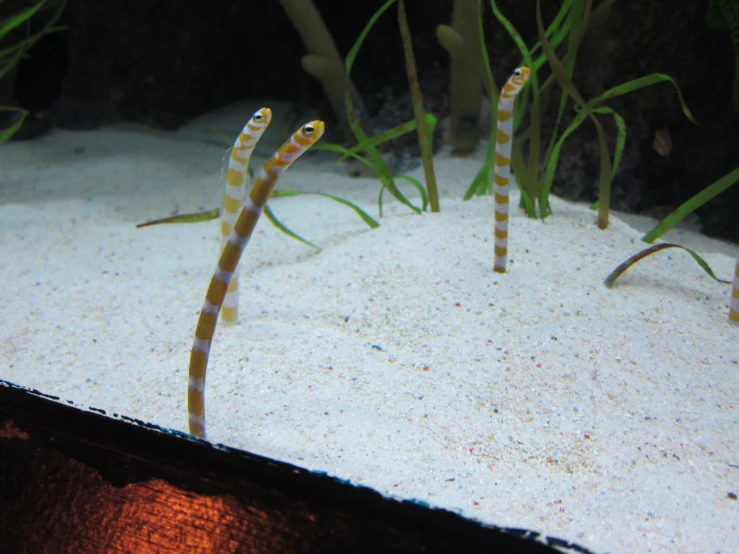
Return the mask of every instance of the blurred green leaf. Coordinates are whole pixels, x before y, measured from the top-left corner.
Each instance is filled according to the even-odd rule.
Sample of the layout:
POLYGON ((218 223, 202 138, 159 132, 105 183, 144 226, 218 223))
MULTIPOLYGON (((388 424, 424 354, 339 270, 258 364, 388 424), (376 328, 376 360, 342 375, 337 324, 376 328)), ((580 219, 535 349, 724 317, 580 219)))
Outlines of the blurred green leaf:
POLYGON ((274 197, 284 197, 302 195, 306 195, 304 194, 326 197, 351 209, 372 229, 379 227, 380 224, 357 205, 344 199, 328 194, 322 193, 293 190, 280 189, 273 192, 271 196, 274 197))
POLYGON ((302 237, 290 229, 280 221, 276 217, 269 206, 265 204, 264 213, 268 220, 280 231, 290 237, 308 246, 317 250, 321 249, 311 242, 302 237))

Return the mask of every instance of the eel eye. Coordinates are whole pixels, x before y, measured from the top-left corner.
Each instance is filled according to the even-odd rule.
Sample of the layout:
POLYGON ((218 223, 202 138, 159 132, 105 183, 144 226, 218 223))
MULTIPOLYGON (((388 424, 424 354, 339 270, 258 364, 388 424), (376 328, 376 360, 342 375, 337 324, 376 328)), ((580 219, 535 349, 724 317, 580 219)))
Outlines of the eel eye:
POLYGON ((307 135, 309 135, 313 134, 315 130, 313 126, 309 124, 308 124, 303 127, 303 133, 307 135))
POLYGON ((265 118, 264 117, 261 113, 258 113, 254 115, 254 120, 257 121, 261 121, 265 118))
POLYGON ((520 69, 521 68, 518 68, 514 70, 514 75, 518 77, 519 77, 523 74, 522 73, 520 69))

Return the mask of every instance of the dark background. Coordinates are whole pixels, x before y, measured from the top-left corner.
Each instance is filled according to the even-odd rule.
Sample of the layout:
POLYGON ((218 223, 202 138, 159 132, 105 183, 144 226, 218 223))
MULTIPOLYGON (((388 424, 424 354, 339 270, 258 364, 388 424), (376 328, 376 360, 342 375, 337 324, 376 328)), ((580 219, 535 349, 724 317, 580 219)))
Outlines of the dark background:
MULTIPOLYGON (((54 128, 89 129, 111 122, 136 121, 157 128, 174 129, 193 117, 246 97, 270 97, 317 108, 330 125, 335 120, 318 82, 299 67, 304 47, 277 0, 213 0, 197 2, 178 0, 70 0, 62 21, 69 29, 44 38, 19 67, 15 98, 23 107, 43 113, 54 128)), ((602 23, 590 29, 579 51, 574 82, 586 100, 622 82, 654 72, 669 74, 678 84, 699 125, 687 121, 680 108, 675 89, 666 82, 608 102, 626 119, 628 136, 622 164, 613 184, 612 207, 626 211, 662 215, 739 165, 739 118, 731 102, 735 65, 731 35, 706 24, 709 0, 618 0, 602 23), (668 158, 653 149, 654 132, 667 127, 674 143, 668 158)), ((359 53, 352 76, 377 129, 385 129, 413 118, 394 6, 378 22, 359 53)), ((442 118, 448 115, 448 56, 435 39, 436 25, 450 22, 452 0, 406 0, 419 74, 427 110, 442 118)), ((564 145, 553 188, 554 194, 571 200, 595 201, 599 163, 598 143, 594 127, 586 122, 564 145)), ((381 0, 314 0, 343 55, 347 53, 381 0)), ((739 241, 739 186, 735 186, 697 212, 703 232, 739 241)), ((519 53, 504 29, 493 19, 486 0, 486 38, 494 75, 499 87, 521 60, 519 53)), ((535 0, 500 0, 496 2, 530 46, 536 41, 535 0)), ((545 22, 551 21, 560 2, 541 0, 545 22)), ((610 118, 602 118, 611 140, 617 131, 610 118)), ((543 129, 553 128, 555 112, 544 118, 543 129)))

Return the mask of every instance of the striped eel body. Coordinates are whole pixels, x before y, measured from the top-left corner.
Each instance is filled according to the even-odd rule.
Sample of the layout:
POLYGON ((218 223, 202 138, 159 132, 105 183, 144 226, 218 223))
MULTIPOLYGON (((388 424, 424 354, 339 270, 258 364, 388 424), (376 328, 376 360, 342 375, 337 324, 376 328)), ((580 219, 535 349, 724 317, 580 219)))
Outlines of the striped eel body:
MULTIPOLYGON (((221 218, 220 243, 222 249, 227 242, 234 225, 243 206, 246 195, 247 175, 247 169, 254 148, 271 121, 272 113, 269 108, 260 108, 252 117, 243 128, 236 140, 230 153, 221 218)), ((224 322, 233 323, 237 321, 239 302, 238 290, 239 286, 238 271, 234 271, 221 310, 221 316, 224 322)))
POLYGON ((499 96, 494 175, 495 214, 494 271, 501 274, 506 272, 508 234, 510 163, 513 129, 513 113, 515 98, 530 76, 530 68, 523 66, 516 69, 502 89, 499 96))
POLYGON ((737 258, 734 277, 732 284, 732 288, 730 302, 729 320, 733 323, 739 325, 739 258, 737 258))
POLYGON ((313 121, 306 124, 293 134, 264 165, 256 177, 250 193, 221 253, 218 265, 212 277, 198 321, 190 357, 189 371, 188 398, 189 430, 191 434, 204 439, 206 436, 204 391, 208 358, 217 323, 219 312, 224 300, 228 287, 243 252, 246 247, 265 205, 280 175, 301 155, 323 135, 325 124, 321 121, 313 121))

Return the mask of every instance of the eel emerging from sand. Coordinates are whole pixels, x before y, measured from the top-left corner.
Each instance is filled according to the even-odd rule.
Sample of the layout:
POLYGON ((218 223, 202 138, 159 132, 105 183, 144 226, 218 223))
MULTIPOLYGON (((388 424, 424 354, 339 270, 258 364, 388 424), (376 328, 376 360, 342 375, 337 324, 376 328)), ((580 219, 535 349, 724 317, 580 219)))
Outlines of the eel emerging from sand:
POLYGON ((516 69, 502 89, 498 100, 498 114, 494 176, 495 213, 494 272, 501 273, 506 273, 508 232, 510 164, 513 130, 513 112, 516 95, 526 83, 530 75, 530 68, 523 66, 516 69))
POLYGON ((267 160, 257 175, 249 195, 224 246, 216 269, 212 277, 198 321, 190 357, 189 372, 188 397, 189 430, 191 434, 206 439, 204 391, 208 358, 218 319, 230 282, 236 270, 238 263, 274 187, 281 174, 299 157, 324 134, 324 125, 323 121, 313 121, 304 125, 267 160))
MULTIPOLYGON (((268 108, 260 108, 252 117, 243 128, 236 140, 230 152, 221 219, 221 248, 225 247, 231 232, 243 207, 246 195, 246 189, 248 178, 248 166, 254 148, 271 121, 273 112, 268 108)), ((234 323, 238 320, 239 297, 239 277, 236 269, 231 279, 221 311, 221 316, 225 323, 234 323)))

